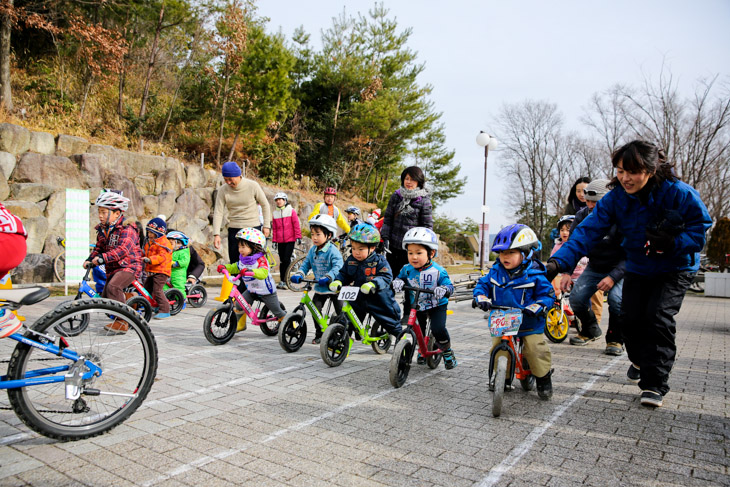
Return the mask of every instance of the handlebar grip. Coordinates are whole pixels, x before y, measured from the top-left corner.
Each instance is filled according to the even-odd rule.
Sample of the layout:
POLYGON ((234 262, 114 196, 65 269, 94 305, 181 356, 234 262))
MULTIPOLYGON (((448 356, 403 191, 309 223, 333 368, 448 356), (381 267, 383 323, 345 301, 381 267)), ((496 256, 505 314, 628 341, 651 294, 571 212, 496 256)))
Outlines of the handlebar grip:
POLYGON ((417 287, 407 286, 404 285, 402 289, 405 291, 414 291, 428 294, 432 294, 435 292, 431 289, 421 288, 417 287))

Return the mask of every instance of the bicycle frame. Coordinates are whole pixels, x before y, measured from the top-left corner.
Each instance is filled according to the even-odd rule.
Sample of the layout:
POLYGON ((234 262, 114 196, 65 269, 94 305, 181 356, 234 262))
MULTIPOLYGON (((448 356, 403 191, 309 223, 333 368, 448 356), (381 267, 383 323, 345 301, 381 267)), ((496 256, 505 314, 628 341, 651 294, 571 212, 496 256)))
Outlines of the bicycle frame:
POLYGON ((511 386, 514 378, 521 380, 528 378, 531 374, 530 370, 523 367, 522 342, 520 338, 516 336, 503 336, 500 343, 493 349, 490 355, 489 368, 489 377, 491 381, 494 370, 494 366, 498 352, 505 351, 509 356, 509 368, 508 366, 509 375, 505 381, 505 385, 511 386))
MULTIPOLYGON (((76 399, 79 393, 78 388, 81 382, 89 380, 95 375, 102 376, 102 369, 76 352, 67 348, 68 344, 63 337, 59 337, 59 346, 52 343, 44 344, 24 336, 19 333, 13 333, 9 338, 57 356, 72 360, 74 364, 34 370, 27 373, 25 379, 15 380, 7 380, 7 375, 0 376, 0 389, 12 389, 53 383, 68 382, 66 392, 66 399, 76 399), (81 375, 80 370, 81 366, 88 367, 88 371, 81 375), (58 375, 58 374, 71 370, 69 374, 58 375)), ((48 339, 52 338, 45 335, 40 335, 48 339)), ((91 395, 87 389, 86 394, 91 395)))
POLYGON ((81 282, 75 299, 80 299, 84 294, 89 296, 91 298, 96 298, 101 296, 88 284, 89 280, 90 280, 89 275, 91 271, 91 267, 87 269, 85 274, 81 282))
POLYGON ((238 289, 234 283, 240 279, 234 278, 232 279, 228 271, 224 269, 223 271, 224 277, 234 284, 230 293, 228 300, 237 302, 242 308, 250 319, 252 324, 259 326, 263 323, 266 323, 272 321, 278 321, 278 318, 272 315, 267 318, 261 320, 258 316, 258 311, 263 301, 257 299, 255 302, 257 302, 256 308, 249 304, 238 289))
MULTIPOLYGON (((387 332, 381 336, 375 337, 371 337, 369 333, 371 326, 372 319, 368 321, 365 325, 361 322, 354 310, 348 301, 343 301, 342 311, 347 317, 349 321, 360 335, 362 343, 368 345, 382 340, 386 340, 388 336, 387 332)), ((353 338, 350 338, 350 348, 354 342, 353 338)))
POLYGON ((430 320, 428 323, 425 335, 417 321, 417 305, 420 294, 421 293, 433 294, 433 290, 419 287, 404 286, 403 291, 413 291, 416 293, 414 299, 415 305, 410 309, 408 321, 406 325, 408 328, 406 332, 414 334, 416 338, 416 342, 418 347, 418 351, 423 357, 427 357, 443 353, 443 349, 437 348, 431 351, 428 350, 428 346, 430 330, 430 320))
MULTIPOLYGON (((292 311, 295 313, 301 310, 302 314, 302 319, 306 319, 306 311, 308 310, 311 314, 315 323, 319 326, 322 332, 328 327, 328 316, 320 311, 314 303, 308 293, 311 289, 311 284, 318 282, 314 280, 304 279, 302 280, 308 284, 303 293, 303 295, 298 306, 292 311)), ((330 300, 328 309, 332 306, 331 302, 330 300)))

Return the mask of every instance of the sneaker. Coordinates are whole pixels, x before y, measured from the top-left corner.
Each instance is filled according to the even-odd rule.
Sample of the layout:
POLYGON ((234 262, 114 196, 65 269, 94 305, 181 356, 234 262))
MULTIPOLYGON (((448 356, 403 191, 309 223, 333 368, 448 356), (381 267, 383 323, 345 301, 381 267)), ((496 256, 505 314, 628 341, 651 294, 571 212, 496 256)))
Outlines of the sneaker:
POLYGON ((582 346, 586 345, 590 342, 595 341, 601 336, 600 334, 594 337, 588 337, 578 334, 578 335, 570 338, 569 343, 572 345, 582 346))
POLYGON ((422 365, 426 363, 426 361, 424 357, 419 352, 417 358, 417 364, 422 365))
POLYGON ((167 313, 159 313, 153 317, 155 318, 153 319, 159 320, 171 317, 170 313, 169 312, 167 313))
POLYGON ((538 395, 541 399, 546 400, 551 399, 553 391, 551 377, 553 373, 553 368, 545 376, 541 377, 536 377, 536 386, 538 395))
POLYGON ((279 282, 277 285, 277 289, 279 289, 286 290, 287 288, 286 284, 283 282, 279 282))
POLYGON ((609 342, 608 344, 607 342, 606 348, 604 352, 605 354, 615 356, 619 356, 623 354, 623 348, 622 344, 613 342, 609 342))
POLYGON ((644 390, 641 394, 640 402, 642 406, 653 407, 661 407, 663 403, 663 397, 660 393, 653 390, 644 390))
POLYGON ((640 374, 640 368, 636 366, 632 363, 627 371, 627 377, 628 381, 633 383, 637 383, 639 382, 641 377, 640 374))
POLYGON ((443 351, 443 356, 445 368, 449 370, 455 368, 458 364, 458 363, 452 350, 453 349, 449 349, 444 352, 443 351))
POLYGON ((22 327, 22 323, 14 313, 8 310, 0 310, 3 314, 0 317, 0 338, 4 338, 9 336, 15 333, 22 327))
POLYGON ((125 334, 128 330, 128 325, 126 322, 119 320, 115 320, 114 322, 106 325, 104 327, 105 330, 113 334, 125 334))
POLYGON ((321 337, 316 337, 312 340, 312 344, 320 344, 321 340, 321 337))

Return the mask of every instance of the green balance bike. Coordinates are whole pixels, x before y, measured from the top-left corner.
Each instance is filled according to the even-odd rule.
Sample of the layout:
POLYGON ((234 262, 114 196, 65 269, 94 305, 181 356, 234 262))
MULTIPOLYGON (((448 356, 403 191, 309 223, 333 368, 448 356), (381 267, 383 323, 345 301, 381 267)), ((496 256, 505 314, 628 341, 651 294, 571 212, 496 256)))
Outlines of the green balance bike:
POLYGON ((354 341, 350 332, 354 331, 357 338, 361 340, 363 344, 370 345, 377 354, 386 354, 391 345, 392 339, 383 327, 368 314, 363 323, 357 316, 349 302, 356 299, 360 292, 360 288, 356 286, 346 286, 341 288, 338 299, 343 302, 342 313, 330 322, 322 337, 320 344, 320 353, 324 362, 332 368, 341 365, 348 356, 354 341))
POLYGON ((306 318, 308 309, 313 319, 313 326, 319 326, 323 332, 327 329, 329 320, 328 314, 332 305, 332 301, 328 299, 328 305, 324 314, 319 310, 312 300, 308 293, 312 289, 312 285, 318 282, 316 279, 302 279, 301 282, 306 283, 300 303, 291 313, 287 314, 279 328, 278 337, 280 345, 286 352, 291 353, 298 351, 306 341, 307 331, 307 327, 306 318))

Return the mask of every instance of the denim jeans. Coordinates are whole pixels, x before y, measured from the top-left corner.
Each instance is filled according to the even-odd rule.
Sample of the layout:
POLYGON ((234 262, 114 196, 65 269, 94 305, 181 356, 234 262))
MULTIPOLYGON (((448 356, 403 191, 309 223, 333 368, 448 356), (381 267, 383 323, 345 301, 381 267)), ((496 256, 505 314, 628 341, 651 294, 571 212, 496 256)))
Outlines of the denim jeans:
MULTIPOLYGON (((590 298, 597 290, 597 286, 600 281, 609 275, 608 273, 598 272, 592 269, 589 263, 574 285, 570 293, 570 305, 573 311, 584 324, 591 319, 585 320, 581 317, 591 315, 595 322, 595 317, 592 312, 590 298)), ((620 332, 616 322, 621 315, 621 310, 623 283, 623 278, 608 291, 609 323, 609 328, 606 335, 606 342, 622 343, 620 332)))

